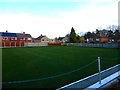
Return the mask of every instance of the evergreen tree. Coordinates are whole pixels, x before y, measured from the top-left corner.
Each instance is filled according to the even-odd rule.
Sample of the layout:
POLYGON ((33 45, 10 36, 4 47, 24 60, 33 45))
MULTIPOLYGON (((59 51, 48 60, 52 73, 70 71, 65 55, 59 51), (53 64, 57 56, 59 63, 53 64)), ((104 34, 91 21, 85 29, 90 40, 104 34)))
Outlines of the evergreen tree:
POLYGON ((120 33, 119 30, 116 29, 114 33, 114 38, 116 42, 118 41, 120 37, 120 33))
POLYGON ((70 42, 72 43, 76 43, 76 34, 74 28, 72 26, 70 34, 70 42))
POLYGON ((76 43, 80 43, 80 36, 78 35, 76 35, 76 43))

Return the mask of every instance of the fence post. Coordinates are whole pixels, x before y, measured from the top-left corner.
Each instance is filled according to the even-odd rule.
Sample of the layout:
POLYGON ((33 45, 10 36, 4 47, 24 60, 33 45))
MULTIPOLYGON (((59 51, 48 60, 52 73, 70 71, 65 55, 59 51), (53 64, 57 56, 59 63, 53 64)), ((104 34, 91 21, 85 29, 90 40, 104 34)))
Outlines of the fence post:
POLYGON ((99 84, 101 84, 101 69, 100 60, 100 56, 98 56, 98 65, 99 77, 99 84))

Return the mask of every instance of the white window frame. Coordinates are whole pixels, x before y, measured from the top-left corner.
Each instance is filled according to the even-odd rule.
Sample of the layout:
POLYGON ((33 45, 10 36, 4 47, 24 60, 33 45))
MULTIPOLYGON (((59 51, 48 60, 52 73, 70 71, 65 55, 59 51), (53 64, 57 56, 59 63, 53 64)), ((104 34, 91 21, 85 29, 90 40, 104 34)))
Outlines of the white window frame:
POLYGON ((28 40, 33 40, 30 38, 28 38, 28 40))
POLYGON ((8 37, 3 37, 3 40, 8 40, 8 37))
POLYGON ((111 41, 114 42, 116 40, 112 39, 111 41))
POLYGON ((25 38, 20 38, 20 40, 25 40, 25 38))
POLYGON ((42 41, 45 41, 45 39, 42 39, 42 41))
POLYGON ((100 39, 98 38, 96 38, 96 41, 100 41, 100 39))
POLYGON ((17 37, 11 37, 11 40, 17 40, 17 37))

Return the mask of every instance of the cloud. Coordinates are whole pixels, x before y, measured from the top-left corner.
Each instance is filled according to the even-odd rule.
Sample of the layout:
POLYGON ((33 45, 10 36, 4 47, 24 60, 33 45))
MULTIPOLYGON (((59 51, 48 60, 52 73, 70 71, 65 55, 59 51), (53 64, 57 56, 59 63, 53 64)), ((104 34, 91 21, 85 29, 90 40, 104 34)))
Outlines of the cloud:
POLYGON ((33 37, 36 37, 42 34, 48 35, 47 36, 52 38, 56 36, 66 35, 65 34, 67 33, 65 29, 66 29, 63 23, 63 22, 65 22, 60 19, 56 17, 39 16, 35 15, 37 16, 32 15, 34 16, 27 14, 4 14, 0 15, 0 31, 3 31, 8 30, 10 32, 15 32, 19 33, 25 31, 26 33, 30 33, 33 37))
MULTIPOLYGON (((14 32, 18 33, 23 32, 30 33, 33 37, 37 37, 42 34, 45 35, 46 35, 50 38, 58 37, 59 36, 63 36, 70 32, 71 27, 74 27, 77 33, 89 31, 96 31, 94 30, 98 27, 102 27, 104 28, 108 26, 109 25, 113 24, 117 24, 118 16, 118 12, 117 7, 118 9, 117 3, 114 3, 109 5, 103 6, 102 6, 90 4, 86 7, 80 8, 74 11, 64 12, 60 12, 58 13, 54 16, 48 16, 50 15, 45 16, 29 14, 30 13, 12 14, 9 13, 5 14, 0 14, 0 31, 5 31, 6 29, 10 32, 14 32)), ((111 0, 110 0, 111 2, 113 1, 111 0)), ((95 0, 91 0, 93 1, 95 0)), ((98 3, 97 1, 96 3, 98 3)), ((99 1, 100 3, 100 0, 99 1)))
POLYGON ((71 24, 75 26, 78 32, 79 30, 80 32, 80 29, 83 31, 96 30, 94 29, 98 27, 102 27, 104 28, 108 26, 109 25, 113 24, 117 24, 117 22, 113 22, 113 21, 117 21, 118 19, 118 9, 116 4, 112 4, 112 5, 102 7, 100 6, 91 6, 85 7, 76 12, 62 12, 58 14, 63 17, 65 18, 63 19, 67 19, 65 20, 71 22, 71 24))

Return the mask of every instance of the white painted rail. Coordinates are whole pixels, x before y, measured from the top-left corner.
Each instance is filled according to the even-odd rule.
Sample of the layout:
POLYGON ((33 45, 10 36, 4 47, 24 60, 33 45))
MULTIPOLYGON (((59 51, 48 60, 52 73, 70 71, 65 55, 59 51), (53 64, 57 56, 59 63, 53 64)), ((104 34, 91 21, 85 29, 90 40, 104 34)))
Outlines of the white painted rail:
POLYGON ((99 73, 97 73, 82 79, 72 83, 64 86, 60 88, 56 89, 59 90, 66 90, 67 88, 67 90, 71 88, 75 88, 84 89, 91 87, 90 88, 94 87, 99 84, 98 88, 100 88, 100 86, 102 86, 107 83, 104 82, 107 81, 109 82, 111 80, 107 80, 111 78, 112 80, 114 76, 115 79, 117 75, 117 77, 120 76, 120 71, 119 73, 120 69, 120 64, 116 65, 105 70, 101 71, 101 85, 99 82, 99 73), (110 78, 107 77, 111 76, 110 77, 110 78))
POLYGON ((98 89, 103 87, 104 86, 108 83, 120 76, 120 71, 117 72, 109 76, 102 80, 101 79, 101 83, 97 82, 94 84, 90 86, 83 90, 89 90, 90 88, 94 89, 98 89))

